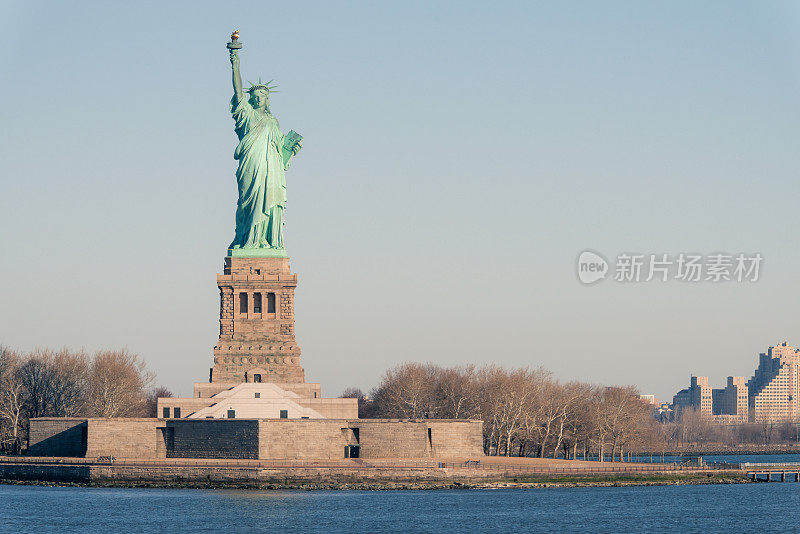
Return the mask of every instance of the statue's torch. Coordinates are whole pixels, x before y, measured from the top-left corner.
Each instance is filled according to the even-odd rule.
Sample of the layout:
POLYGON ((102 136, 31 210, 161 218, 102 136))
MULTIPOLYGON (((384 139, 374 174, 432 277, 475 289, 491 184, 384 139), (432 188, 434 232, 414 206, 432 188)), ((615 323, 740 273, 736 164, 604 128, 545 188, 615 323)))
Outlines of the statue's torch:
POLYGON ((242 43, 238 42, 239 36, 239 31, 235 30, 231 35, 231 42, 227 42, 227 48, 231 50, 237 50, 242 48, 242 43))

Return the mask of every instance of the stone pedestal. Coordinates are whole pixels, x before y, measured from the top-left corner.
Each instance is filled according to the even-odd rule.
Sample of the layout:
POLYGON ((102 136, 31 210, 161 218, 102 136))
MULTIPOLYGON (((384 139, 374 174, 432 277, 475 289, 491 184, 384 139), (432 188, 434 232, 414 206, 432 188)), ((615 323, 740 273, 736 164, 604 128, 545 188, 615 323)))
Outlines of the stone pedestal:
POLYGON ((294 328, 294 291, 297 285, 297 274, 291 274, 288 257, 225 257, 223 274, 216 276, 220 293, 220 337, 214 352, 214 365, 211 371, 211 382, 236 382, 304 383, 304 372, 300 364, 300 349, 295 341, 294 328))

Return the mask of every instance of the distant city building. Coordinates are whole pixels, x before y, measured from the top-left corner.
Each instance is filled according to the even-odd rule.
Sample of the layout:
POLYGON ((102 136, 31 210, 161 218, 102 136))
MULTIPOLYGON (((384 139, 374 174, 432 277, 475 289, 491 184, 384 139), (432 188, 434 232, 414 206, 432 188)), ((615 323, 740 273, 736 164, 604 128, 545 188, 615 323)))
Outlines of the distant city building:
POLYGON ((691 397, 689 389, 682 389, 673 398, 672 409, 673 407, 673 416, 676 421, 680 420, 684 411, 692 408, 691 401, 691 397))
POLYGON ((641 394, 643 395, 639 395, 639 398, 649 404, 654 405, 658 405, 659 403, 657 398, 652 394, 641 394))
POLYGON ((676 420, 680 420, 684 411, 691 409, 698 411, 702 417, 710 419, 713 413, 713 404, 712 389, 709 385, 708 377, 698 376, 690 376, 690 388, 679 391, 673 398, 673 408, 676 420))
POLYGON ((697 411, 703 419, 728 424, 748 422, 748 395, 744 377, 728 377, 725 389, 712 389, 706 376, 692 376, 690 380, 690 387, 679 391, 673 398, 674 420, 680 420, 684 412, 689 409, 697 411))
POLYGON ((661 405, 658 399, 652 394, 640 394, 638 397, 641 401, 647 404, 651 407, 653 411, 653 415, 657 420, 662 421, 663 417, 661 411, 661 405))
POLYGON ((711 393, 715 400, 714 417, 718 422, 731 423, 743 423, 748 421, 749 408, 748 399, 748 389, 744 377, 739 377, 729 376, 727 379, 727 386, 721 390, 715 390, 711 393))
POLYGON ((654 412, 654 416, 659 422, 664 423, 670 422, 674 420, 673 406, 668 403, 663 403, 655 408, 654 412))
MULTIPOLYGON (((768 351, 759 355, 759 364, 752 378, 746 382, 744 377, 728 376, 726 388, 720 389, 712 389, 706 376, 691 376, 689 388, 681 390, 673 397, 672 407, 674 420, 679 421, 686 410, 696 410, 702 418, 724 424, 735 424, 747 422, 765 422, 800 421, 800 350, 784 342, 780 345, 769 347, 768 351)), ((665 417, 657 416, 662 422, 665 417)))
POLYGON ((798 392, 800 365, 800 350, 784 342, 780 345, 769 348, 767 352, 760 354, 759 365, 751 379, 747 382, 749 407, 751 414, 750 420, 756 422, 797 421, 800 417, 800 398, 798 392))

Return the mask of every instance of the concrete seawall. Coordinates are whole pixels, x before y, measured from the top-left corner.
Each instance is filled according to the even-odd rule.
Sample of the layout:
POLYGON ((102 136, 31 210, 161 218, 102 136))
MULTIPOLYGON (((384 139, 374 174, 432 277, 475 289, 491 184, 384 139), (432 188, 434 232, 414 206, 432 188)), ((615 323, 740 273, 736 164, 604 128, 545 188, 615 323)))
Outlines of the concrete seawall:
POLYGON ((356 460, 348 462, 270 462, 238 460, 197 461, 193 460, 142 461, 123 459, 106 462, 90 461, 80 458, 24 458, 17 461, 0 460, 0 479, 10 480, 94 484, 181 486, 203 485, 249 487, 276 485, 294 486, 315 483, 335 484, 345 483, 443 481, 467 478, 486 479, 497 475, 492 471, 439 466, 438 462, 365 464, 356 460))
POLYGON ((508 462, 501 459, 462 459, 430 460, 386 459, 367 462, 355 459, 320 462, 287 461, 170 459, 150 460, 98 458, 0 457, 0 480, 46 483, 70 483, 96 485, 182 487, 294 488, 303 487, 391 487, 410 484, 416 487, 446 487, 450 485, 483 484, 494 481, 514 481, 535 478, 559 477, 577 480, 603 476, 638 477, 650 475, 654 477, 707 475, 714 476, 718 471, 651 464, 600 464, 588 462, 558 462, 523 459, 508 462))

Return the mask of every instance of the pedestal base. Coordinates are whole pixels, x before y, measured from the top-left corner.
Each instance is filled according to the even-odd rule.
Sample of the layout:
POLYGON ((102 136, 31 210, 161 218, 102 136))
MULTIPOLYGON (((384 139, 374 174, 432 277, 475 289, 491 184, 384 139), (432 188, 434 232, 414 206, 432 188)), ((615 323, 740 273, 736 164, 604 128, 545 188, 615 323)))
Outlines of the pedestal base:
MULTIPOLYGON (((214 349, 214 366, 211 373, 211 382, 249 382, 304 383, 304 372, 300 364, 300 349, 294 338, 294 291, 297 285, 297 275, 290 272, 288 257, 283 256, 271 257, 243 256, 226 256, 223 273, 217 276, 220 293, 220 338, 214 349)), ((234 249, 243 253, 255 251, 278 251, 275 249, 234 249)))

